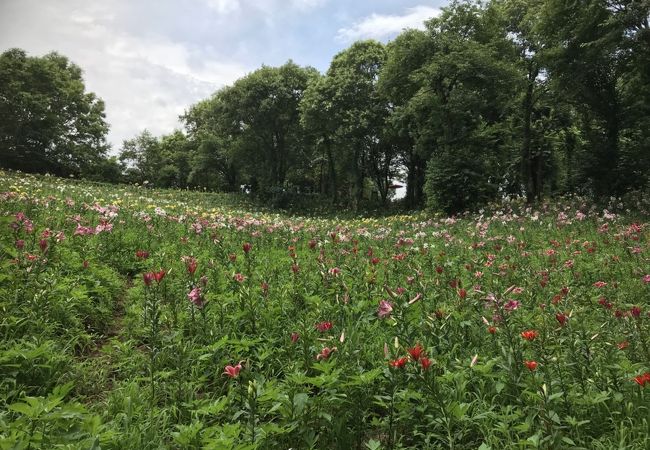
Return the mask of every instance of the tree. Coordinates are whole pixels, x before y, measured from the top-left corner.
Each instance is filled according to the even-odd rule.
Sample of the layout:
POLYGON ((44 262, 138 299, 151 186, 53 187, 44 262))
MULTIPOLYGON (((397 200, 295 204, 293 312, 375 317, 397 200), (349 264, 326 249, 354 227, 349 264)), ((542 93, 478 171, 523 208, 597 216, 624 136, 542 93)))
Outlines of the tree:
POLYGON ((298 106, 309 81, 316 73, 314 69, 302 68, 290 62, 278 68, 264 67, 235 82, 233 86, 223 92, 223 113, 230 126, 231 143, 235 146, 234 150, 242 159, 242 165, 250 180, 255 182, 262 189, 283 186, 292 168, 300 163, 302 147, 298 106))
POLYGON ((385 151, 393 148, 383 144, 381 138, 385 120, 388 114, 388 105, 377 89, 379 74, 386 57, 384 46, 378 42, 370 40, 357 42, 335 56, 327 72, 324 89, 330 97, 331 121, 328 126, 334 131, 333 135, 341 163, 347 170, 346 176, 349 189, 349 199, 355 209, 359 207, 363 195, 364 179, 369 176, 374 182, 384 202, 386 198, 393 167, 393 156, 385 151))
POLYGON ((113 183, 118 183, 123 181, 123 173, 125 169, 124 165, 119 160, 117 156, 109 156, 111 157, 99 159, 98 163, 93 166, 91 170, 84 173, 83 176, 94 181, 101 181, 113 183))
POLYGON ((190 139, 195 143, 197 151, 190 177, 193 183, 211 172, 221 175, 221 185, 227 185, 231 190, 236 189, 238 180, 248 181, 258 191, 268 191, 272 188, 281 188, 302 175, 304 166, 311 160, 305 151, 299 119, 298 106, 310 80, 317 76, 315 69, 300 67, 290 61, 280 67, 263 67, 236 81, 232 86, 224 87, 207 100, 194 105, 183 117, 190 139))
POLYGON ((305 137, 305 143, 311 145, 320 156, 314 159, 319 164, 320 170, 318 185, 322 194, 330 198, 334 204, 338 201, 338 180, 335 151, 334 147, 336 140, 337 122, 334 113, 334 86, 327 77, 319 76, 312 81, 307 88, 299 105, 301 116, 302 131, 305 137))
POLYGON ((124 141, 122 149, 120 153, 119 160, 126 168, 126 176, 129 181, 141 183, 145 181, 155 184, 162 169, 165 165, 160 153, 160 142, 158 138, 153 135, 146 129, 135 137, 124 141))
POLYGON ((382 85, 394 105, 392 122, 403 139, 403 152, 405 163, 413 173, 408 181, 414 186, 411 196, 417 197, 418 171, 424 171, 422 160, 426 158, 425 191, 428 205, 451 213, 470 208, 494 198, 505 181, 505 168, 509 155, 512 134, 508 120, 511 115, 513 88, 517 88, 515 69, 512 64, 513 46, 506 38, 506 31, 494 10, 475 3, 454 3, 443 11, 442 15, 427 22, 425 32, 408 31, 390 46, 390 55, 382 85))
POLYGON ((226 113, 226 105, 225 101, 226 93, 232 87, 224 87, 215 93, 211 98, 201 101, 191 107, 181 118, 185 125, 189 143, 195 149, 190 162, 190 171, 188 178, 188 185, 233 192, 238 189, 241 176, 240 160, 236 157, 235 150, 237 140, 233 135, 233 122, 226 113))
POLYGON ((405 202, 410 207, 422 206, 424 199, 424 189, 426 162, 430 156, 431 147, 423 144, 421 138, 425 133, 426 122, 425 117, 428 113, 422 110, 424 96, 418 96, 422 85, 418 73, 431 57, 432 45, 426 32, 418 30, 406 30, 387 45, 387 58, 380 74, 379 89, 390 105, 390 116, 386 124, 388 133, 397 147, 400 162, 406 168, 406 191, 405 202))
POLYGON ((183 188, 187 187, 191 168, 191 162, 195 152, 194 147, 185 134, 181 130, 176 130, 170 134, 162 136, 159 141, 160 157, 165 163, 158 176, 158 184, 163 187, 183 188))
POLYGON ((650 185, 650 25, 650 2, 612 2, 612 6, 619 10, 618 20, 626 24, 623 34, 624 38, 621 47, 626 56, 626 71, 622 73, 619 83, 622 103, 624 104, 624 127, 621 132, 619 171, 624 180, 623 188, 640 188, 650 185))
MULTIPOLYGON (((622 165, 622 151, 626 146, 623 136, 643 137, 642 127, 648 126, 647 109, 642 106, 647 97, 648 69, 647 57, 650 46, 650 31, 648 23, 650 8, 649 3, 624 0, 617 1, 583 0, 576 2, 564 0, 551 0, 544 3, 541 18, 535 30, 546 44, 543 55, 556 89, 572 102, 581 117, 583 137, 590 144, 583 163, 586 175, 594 192, 601 195, 620 192, 637 183, 638 179, 628 176, 622 165), (629 97, 630 82, 634 83, 640 91, 629 97), (644 79, 638 85, 633 81, 644 79), (632 108, 633 103, 640 108, 632 108)), ((627 145, 627 151, 644 146, 637 144, 627 145)))
POLYGON ((42 57, 29 57, 23 50, 13 49, 0 54, 0 160, 4 167, 31 172, 49 172, 59 175, 79 175, 90 171, 105 158, 108 147, 105 138, 109 127, 105 122, 104 103, 92 93, 86 93, 81 69, 62 55, 51 53, 42 57))

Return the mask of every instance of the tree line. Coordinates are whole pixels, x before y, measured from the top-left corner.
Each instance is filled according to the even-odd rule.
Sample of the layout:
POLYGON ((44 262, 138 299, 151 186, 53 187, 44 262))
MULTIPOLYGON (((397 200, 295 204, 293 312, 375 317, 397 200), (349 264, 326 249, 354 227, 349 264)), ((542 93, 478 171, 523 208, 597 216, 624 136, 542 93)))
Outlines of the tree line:
POLYGON ((476 207, 507 195, 524 196, 531 202, 544 196, 576 192, 600 196, 614 195, 649 186, 650 176, 650 3, 644 0, 495 0, 485 3, 474 1, 454 2, 425 24, 425 30, 406 30, 386 45, 372 40, 358 41, 335 56, 325 74, 290 61, 279 67, 264 66, 190 107, 181 118, 184 129, 157 138, 146 130, 124 143, 118 158, 109 158, 102 101, 84 91, 80 70, 57 53, 34 59, 18 49, 5 52, 0 58, 0 154, 3 166, 23 170, 95 177, 113 181, 148 182, 155 186, 237 191, 244 185, 263 198, 272 198, 290 193, 311 194, 337 205, 360 206, 368 202, 387 203, 397 180, 404 180, 407 207, 428 206, 451 213, 476 207))

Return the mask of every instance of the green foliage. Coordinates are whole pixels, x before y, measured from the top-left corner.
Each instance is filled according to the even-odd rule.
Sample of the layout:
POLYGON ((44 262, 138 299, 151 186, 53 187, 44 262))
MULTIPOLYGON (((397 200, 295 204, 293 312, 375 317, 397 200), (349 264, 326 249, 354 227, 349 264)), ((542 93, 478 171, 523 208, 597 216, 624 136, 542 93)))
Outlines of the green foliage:
POLYGON ((101 440, 103 436, 100 418, 95 415, 89 414, 80 403, 65 403, 64 399, 72 388, 72 383, 56 387, 47 397, 26 397, 15 403, 8 405, 5 420, 0 419, 0 447, 8 449, 46 449, 65 446, 66 448, 79 447, 94 449, 99 449, 101 440))
POLYGON ((13 49, 0 54, 0 115, 3 119, 0 124, 0 160, 3 167, 31 172, 43 173, 47 172, 59 175, 79 175, 95 172, 97 167, 103 164, 108 147, 105 140, 108 127, 105 121, 104 102, 92 93, 86 93, 80 68, 72 63, 65 57, 56 53, 51 53, 42 57, 29 57, 23 50, 13 49))
MULTIPOLYGON (((224 195, 97 184, 5 173, 0 174, 2 269, 0 276, 0 448, 394 448, 646 448, 649 332, 646 260, 650 196, 613 199, 604 212, 581 197, 533 208, 520 201, 498 203, 474 216, 465 212, 452 219, 424 214, 347 220, 289 217, 226 206, 224 195)), ((444 172, 438 189, 466 186, 469 198, 492 195, 467 189, 474 184, 453 172, 444 172)))
POLYGON ((294 170, 309 161, 309 155, 305 151, 299 125, 298 106, 309 81, 317 75, 313 68, 302 68, 290 61, 279 67, 263 67, 219 91, 210 99, 193 106, 184 117, 191 138, 199 142, 194 171, 190 176, 194 183, 205 186, 208 182, 207 178, 216 172, 221 178, 217 185, 232 191, 239 188, 237 183, 241 180, 252 185, 255 192, 266 193, 270 188, 282 187, 294 177, 294 170))
POLYGON ((626 96, 626 80, 644 70, 646 63, 639 60, 647 53, 648 5, 638 5, 628 2, 616 2, 609 4, 593 1, 583 1, 577 9, 573 3, 561 1, 546 2, 539 6, 540 20, 534 30, 547 45, 541 54, 545 65, 548 69, 557 91, 569 98, 583 117, 583 133, 589 144, 589 157, 585 160, 586 176, 594 191, 600 194, 617 193, 646 182, 638 177, 621 176, 619 170, 629 169, 622 154, 623 135, 639 129, 640 122, 648 118, 644 110, 633 107, 642 98, 647 99, 647 89, 641 88, 636 101, 626 96))
POLYGON ((401 120, 395 125, 409 127, 414 138, 410 144, 416 149, 410 158, 427 157, 426 190, 428 205, 449 212, 457 212, 485 204, 495 198, 506 177, 506 162, 510 156, 508 150, 510 127, 502 118, 512 110, 511 99, 506 90, 517 83, 517 71, 509 59, 514 52, 491 9, 464 3, 451 6, 441 17, 428 22, 428 34, 411 34, 396 42, 392 48, 395 60, 391 62, 389 76, 400 76, 400 69, 394 66, 404 61, 412 71, 412 78, 417 84, 405 83, 405 91, 394 81, 387 80, 386 88, 403 103, 401 120))
POLYGON ((134 183, 144 183, 152 186, 170 188, 168 187, 183 188, 187 187, 191 184, 190 173, 190 166, 194 148, 187 138, 181 131, 177 130, 171 134, 159 138, 155 137, 145 129, 142 133, 130 140, 125 140, 119 157, 119 162, 124 171, 124 177, 126 181, 134 183))
POLYGON ((428 207, 445 212, 451 214, 474 209, 496 199, 498 192, 497 188, 498 183, 493 176, 487 174, 494 173, 482 158, 476 154, 479 150, 474 153, 464 150, 441 152, 433 155, 429 161, 426 176, 426 182, 424 190, 427 196, 428 207))
POLYGON ((310 85, 301 104, 301 119, 305 132, 320 155, 320 191, 330 196, 335 202, 342 198, 356 210, 360 207, 364 192, 364 180, 371 180, 382 202, 386 202, 392 178, 395 174, 396 151, 384 137, 384 126, 388 111, 388 102, 380 93, 377 87, 382 67, 386 58, 386 51, 383 45, 375 41, 356 42, 348 49, 335 56, 325 76, 320 78, 310 85))

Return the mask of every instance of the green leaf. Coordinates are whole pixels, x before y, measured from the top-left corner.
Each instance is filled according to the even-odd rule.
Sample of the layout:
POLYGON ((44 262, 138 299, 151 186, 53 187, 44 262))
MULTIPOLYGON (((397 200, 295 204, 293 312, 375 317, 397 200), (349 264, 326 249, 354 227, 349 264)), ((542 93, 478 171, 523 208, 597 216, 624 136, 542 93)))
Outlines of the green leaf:
POLYGON ((298 393, 294 395, 293 400, 294 414, 297 416, 301 416, 305 408, 309 399, 308 393, 298 393))
POLYGON ((574 441, 568 437, 563 437, 562 440, 565 443, 575 447, 576 445, 574 441))
POLYGON ((381 448, 381 444, 379 441, 372 439, 365 443, 366 448, 369 450, 377 450, 381 448))
POLYGON ((28 404, 26 403, 15 403, 8 406, 8 409, 17 412, 31 418, 35 418, 38 414, 37 410, 28 404))
POLYGON ((527 441, 532 443, 536 448, 539 447, 540 439, 540 435, 541 434, 537 433, 528 438, 527 441))

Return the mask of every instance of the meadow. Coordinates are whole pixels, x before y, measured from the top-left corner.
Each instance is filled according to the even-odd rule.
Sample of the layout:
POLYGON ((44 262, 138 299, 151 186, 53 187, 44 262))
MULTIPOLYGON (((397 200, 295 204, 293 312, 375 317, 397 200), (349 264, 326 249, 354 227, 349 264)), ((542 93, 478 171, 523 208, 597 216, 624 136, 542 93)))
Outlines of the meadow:
POLYGON ((598 206, 576 196, 530 206, 515 200, 451 218, 427 212, 383 217, 298 217, 256 208, 222 194, 150 189, 140 186, 115 186, 0 171, 0 449, 231 449, 528 449, 650 449, 650 273, 648 199, 638 196, 598 206))

